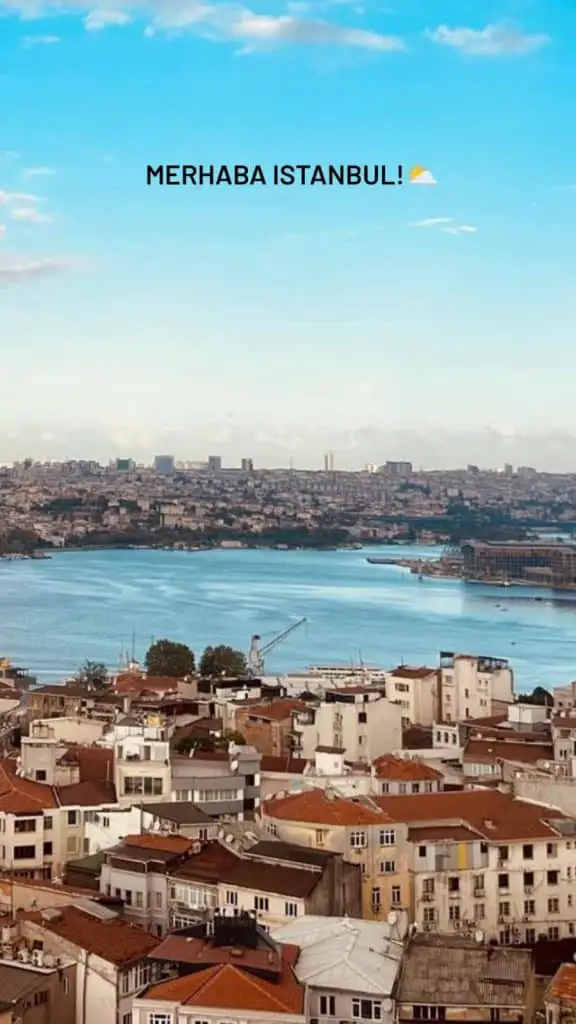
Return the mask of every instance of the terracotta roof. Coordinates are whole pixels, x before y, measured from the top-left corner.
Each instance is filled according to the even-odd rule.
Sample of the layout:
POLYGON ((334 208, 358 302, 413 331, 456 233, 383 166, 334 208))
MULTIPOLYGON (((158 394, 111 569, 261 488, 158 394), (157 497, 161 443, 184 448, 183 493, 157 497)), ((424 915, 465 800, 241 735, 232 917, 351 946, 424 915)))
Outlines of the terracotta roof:
POLYGON ((393 821, 417 825, 425 823, 436 826, 444 822, 454 825, 461 824, 473 829, 486 840, 497 843, 530 839, 558 837, 558 833, 549 822, 571 820, 555 809, 522 801, 498 790, 481 789, 402 796, 376 796, 374 800, 393 821))
POLYGON ((576 710, 572 708, 569 714, 563 713, 556 713, 551 720, 553 726, 560 728, 572 729, 576 728, 576 710))
POLYGON ((232 869, 238 861, 238 856, 215 841, 206 843, 198 853, 192 855, 176 870, 171 872, 172 877, 201 881, 216 885, 222 873, 232 869))
POLYGON ((240 715, 242 719, 253 717, 271 721, 283 721, 290 718, 293 712, 301 710, 307 710, 307 705, 303 702, 294 698, 287 698, 271 701, 270 703, 253 705, 249 706, 244 712, 240 707, 236 713, 237 718, 240 715))
POLYGON ((137 834, 139 835, 129 835, 123 838, 123 846, 127 846, 144 850, 161 851, 178 855, 188 852, 194 844, 195 840, 177 835, 137 834))
POLYGON ((400 678, 413 679, 423 678, 436 673, 435 669, 424 666, 419 666, 415 667, 402 665, 391 670, 390 675, 400 678))
POLYGON ((301 775, 304 771, 308 763, 307 759, 298 758, 290 755, 283 756, 262 755, 260 768, 262 772, 284 774, 294 774, 301 775))
POLYGON ((333 793, 328 793, 321 789, 312 789, 301 793, 267 801, 263 806, 264 814, 271 818, 308 823, 334 825, 334 826, 373 825, 388 823, 392 820, 387 814, 366 802, 344 798, 333 793))
POLYGON ((506 760, 529 764, 535 764, 539 761, 554 759, 553 745, 539 745, 535 743, 521 743, 504 741, 482 740, 469 740, 464 747, 463 758, 464 762, 481 765, 486 764, 494 764, 499 760, 506 760))
POLYGON ((113 750, 108 748, 79 746, 68 746, 61 760, 65 762, 79 764, 80 782, 112 782, 114 777, 113 758, 113 750))
POLYGON ((29 920, 67 941, 112 963, 123 966, 146 958, 157 945, 157 938, 137 927, 119 918, 102 919, 71 905, 44 912, 35 911, 26 915, 29 920))
POLYGON ((0 761, 0 811, 16 814, 39 814, 45 809, 54 808, 58 806, 54 790, 51 786, 19 777, 15 774, 17 765, 14 760, 5 759, 0 761))
POLYGON ((85 806, 116 805, 116 791, 113 783, 94 781, 85 781, 57 788, 56 793, 61 806, 85 806))
POLYGON ((376 771, 376 776, 380 779, 395 781, 440 781, 443 777, 442 773, 419 760, 398 758, 391 755, 384 755, 374 760, 373 765, 376 771))
POLYGON ((148 1001, 165 1001, 182 1005, 260 1013, 291 1014, 302 1014, 304 1007, 304 988, 298 983, 290 966, 286 963, 280 981, 275 983, 264 979, 230 964, 223 964, 156 985, 149 989, 144 998, 148 1001))
POLYGON ((145 692, 158 693, 162 694, 177 691, 179 680, 174 677, 150 676, 143 675, 139 673, 122 673, 116 677, 113 686, 115 692, 120 694, 127 693, 140 693, 145 692))
POLYGON ((545 1000, 559 1000, 569 1002, 576 1002, 576 963, 564 963, 557 971, 546 991, 545 1000))

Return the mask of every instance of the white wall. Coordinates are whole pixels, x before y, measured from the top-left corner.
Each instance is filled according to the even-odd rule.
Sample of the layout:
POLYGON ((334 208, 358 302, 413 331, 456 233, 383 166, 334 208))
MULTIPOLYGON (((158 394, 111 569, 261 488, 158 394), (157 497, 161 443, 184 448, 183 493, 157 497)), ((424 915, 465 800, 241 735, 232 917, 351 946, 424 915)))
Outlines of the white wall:
POLYGON ((140 834, 143 829, 147 828, 152 819, 150 815, 142 813, 139 807, 134 806, 124 808, 96 811, 97 821, 85 823, 85 837, 88 842, 88 853, 91 855, 110 848, 120 842, 125 836, 140 834))

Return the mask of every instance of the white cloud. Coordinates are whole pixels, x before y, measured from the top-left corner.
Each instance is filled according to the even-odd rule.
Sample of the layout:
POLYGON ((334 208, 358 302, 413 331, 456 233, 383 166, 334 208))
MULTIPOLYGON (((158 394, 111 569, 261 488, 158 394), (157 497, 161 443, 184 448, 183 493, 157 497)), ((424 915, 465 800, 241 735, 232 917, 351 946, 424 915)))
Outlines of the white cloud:
POLYGON ((0 204, 8 204, 13 202, 34 203, 40 201, 40 197, 32 194, 20 192, 9 192, 0 190, 0 204))
POLYGON ((73 264, 67 260, 52 257, 40 258, 17 257, 13 256, 0 257, 0 284, 11 284, 23 282, 30 279, 61 273, 71 269, 73 264))
POLYGON ((490 24, 479 30, 466 27, 451 28, 444 25, 426 33, 433 42, 457 49, 466 54, 476 56, 525 55, 536 51, 550 42, 550 36, 543 34, 526 34, 513 26, 490 24))
POLYGON ((441 230, 452 235, 473 234, 477 233, 478 229, 476 226, 470 225, 455 225, 453 226, 442 227, 441 230))
POLYGON ((119 27, 124 26, 130 23, 130 19, 129 15, 121 11, 102 9, 94 9, 88 14, 84 20, 84 26, 89 31, 100 31, 108 27, 119 27))
POLYGON ((17 207, 12 209, 11 214, 13 220, 36 224, 46 224, 51 223, 53 219, 50 215, 42 213, 35 207, 17 207))
POLYGON ((401 39, 361 29, 346 28, 331 22, 303 19, 287 15, 275 16, 257 14, 247 10, 242 10, 228 22, 227 33, 232 36, 253 42, 316 45, 344 45, 378 51, 391 51, 404 49, 401 39))
POLYGON ((434 217, 432 218, 428 218, 414 222, 410 225, 413 227, 422 228, 435 226, 449 224, 453 222, 453 218, 447 217, 434 217))
POLYGON ((28 178, 43 177, 47 177, 52 176, 56 173, 53 168, 42 166, 29 168, 24 170, 24 177, 28 178))
POLYGON ((429 170, 424 170, 411 180, 411 184, 416 185, 436 185, 437 181, 429 170))
POLYGON ((27 49, 39 46, 48 46, 58 44, 60 41, 60 37, 55 35, 30 35, 23 38, 22 45, 27 49))

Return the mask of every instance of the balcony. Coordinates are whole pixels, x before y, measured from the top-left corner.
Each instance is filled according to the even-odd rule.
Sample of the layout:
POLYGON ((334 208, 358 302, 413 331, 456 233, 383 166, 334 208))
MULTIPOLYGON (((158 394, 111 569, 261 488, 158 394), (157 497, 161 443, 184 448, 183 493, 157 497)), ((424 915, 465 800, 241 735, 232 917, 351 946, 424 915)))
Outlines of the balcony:
POLYGON ((426 892, 421 894, 421 900, 424 902, 433 902, 435 897, 434 893, 430 893, 426 892))

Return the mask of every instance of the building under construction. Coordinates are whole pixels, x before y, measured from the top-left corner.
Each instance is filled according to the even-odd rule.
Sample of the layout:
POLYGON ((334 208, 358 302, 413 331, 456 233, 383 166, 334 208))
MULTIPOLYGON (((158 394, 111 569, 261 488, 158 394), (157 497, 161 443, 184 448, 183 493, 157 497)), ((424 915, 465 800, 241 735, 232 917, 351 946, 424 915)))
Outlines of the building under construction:
POLYGON ((469 579, 499 582, 501 583, 518 581, 557 588, 576 588, 576 545, 559 541, 546 543, 531 541, 491 542, 469 541, 462 545, 462 553, 464 561, 464 576, 469 579))

